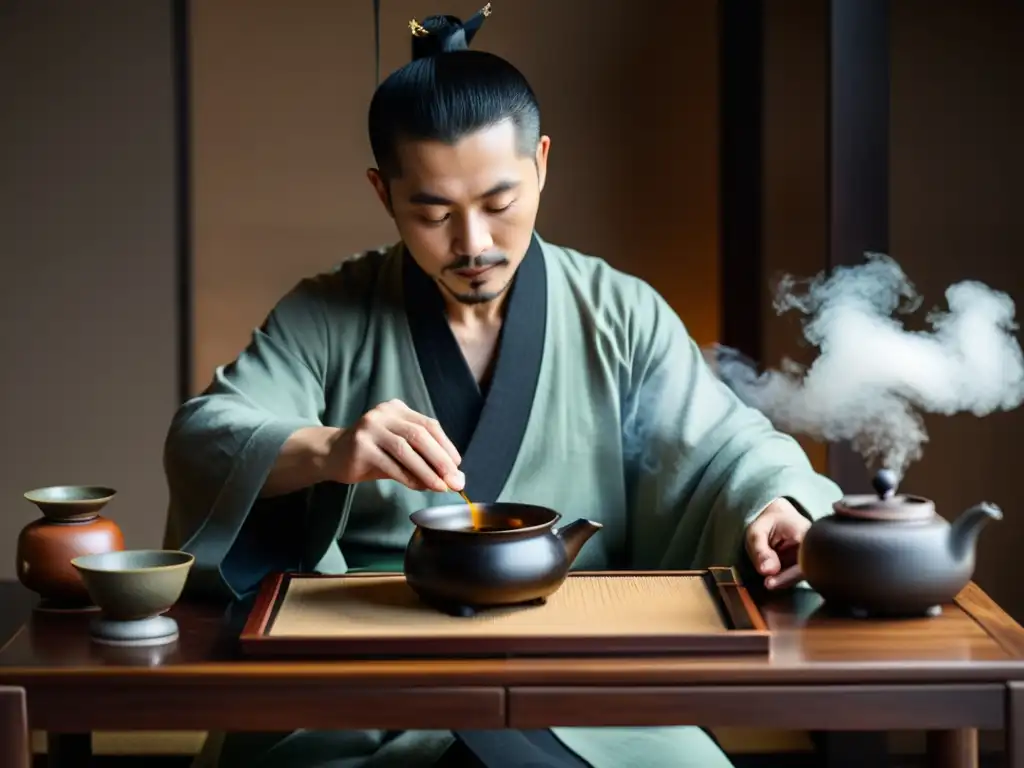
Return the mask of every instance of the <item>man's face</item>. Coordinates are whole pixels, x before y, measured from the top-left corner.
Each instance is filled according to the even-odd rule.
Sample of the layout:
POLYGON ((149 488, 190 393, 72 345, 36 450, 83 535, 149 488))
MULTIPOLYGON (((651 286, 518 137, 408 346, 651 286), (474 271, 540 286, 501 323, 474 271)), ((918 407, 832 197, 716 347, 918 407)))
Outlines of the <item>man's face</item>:
POLYGON ((542 137, 535 157, 518 154, 516 128, 509 120, 466 136, 453 145, 432 141, 400 141, 396 151, 402 176, 391 180, 389 189, 374 169, 368 174, 380 198, 393 217, 402 240, 419 266, 439 283, 444 291, 460 303, 475 304, 491 301, 501 296, 509 285, 530 244, 545 178, 549 138, 542 137))

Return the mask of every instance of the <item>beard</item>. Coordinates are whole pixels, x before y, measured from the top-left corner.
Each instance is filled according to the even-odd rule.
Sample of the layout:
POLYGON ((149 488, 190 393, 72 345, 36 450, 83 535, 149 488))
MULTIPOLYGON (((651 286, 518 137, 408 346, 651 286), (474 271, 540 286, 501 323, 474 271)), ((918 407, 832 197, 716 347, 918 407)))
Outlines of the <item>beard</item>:
MULTIPOLYGON (((512 277, 499 287, 488 290, 483 289, 490 282, 486 279, 469 280, 469 291, 455 288, 444 279, 445 273, 468 269, 478 269, 488 267, 500 267, 509 264, 508 258, 504 253, 483 254, 476 257, 464 256, 443 268, 441 277, 438 281, 448 294, 458 302, 465 305, 476 305, 488 303, 501 297, 508 289, 512 282, 512 277)), ((466 278, 456 277, 462 283, 466 278)))
MULTIPOLYGON (((457 291, 446 283, 444 280, 439 281, 448 294, 458 302, 465 305, 475 305, 484 304, 495 300, 502 296, 508 289, 512 282, 511 278, 498 289, 485 291, 475 287, 474 283, 470 284, 471 292, 457 291)), ((482 287, 485 281, 479 281, 482 287)))

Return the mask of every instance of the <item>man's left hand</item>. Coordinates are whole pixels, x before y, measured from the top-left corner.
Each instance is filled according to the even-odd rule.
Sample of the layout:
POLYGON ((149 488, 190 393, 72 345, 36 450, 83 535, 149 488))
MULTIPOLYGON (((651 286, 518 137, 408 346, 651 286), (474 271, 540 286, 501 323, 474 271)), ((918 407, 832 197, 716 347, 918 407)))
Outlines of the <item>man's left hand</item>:
POLYGON ((806 532, 810 527, 811 521, 797 510, 788 499, 777 499, 764 509, 747 528, 746 537, 747 553, 758 572, 765 577, 765 586, 769 589, 780 589, 792 586, 803 579, 798 563, 798 551, 806 532))

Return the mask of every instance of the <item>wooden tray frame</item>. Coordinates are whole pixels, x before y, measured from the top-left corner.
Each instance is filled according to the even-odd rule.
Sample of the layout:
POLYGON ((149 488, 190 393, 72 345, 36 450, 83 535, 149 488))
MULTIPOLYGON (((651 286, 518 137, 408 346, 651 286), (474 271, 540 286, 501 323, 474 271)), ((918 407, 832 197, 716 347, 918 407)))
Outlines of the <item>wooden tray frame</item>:
POLYGON ((280 607, 289 582, 294 579, 351 579, 402 576, 400 572, 365 572, 341 575, 306 573, 275 573, 264 579, 239 639, 242 652, 250 657, 380 658, 502 657, 523 656, 599 656, 653 654, 698 655, 767 654, 770 649, 771 634, 760 612, 734 568, 712 567, 704 570, 676 571, 578 571, 570 573, 569 578, 633 576, 672 577, 701 577, 728 632, 686 634, 652 637, 637 636, 593 637, 585 635, 550 637, 474 637, 378 638, 274 637, 266 635, 280 607))

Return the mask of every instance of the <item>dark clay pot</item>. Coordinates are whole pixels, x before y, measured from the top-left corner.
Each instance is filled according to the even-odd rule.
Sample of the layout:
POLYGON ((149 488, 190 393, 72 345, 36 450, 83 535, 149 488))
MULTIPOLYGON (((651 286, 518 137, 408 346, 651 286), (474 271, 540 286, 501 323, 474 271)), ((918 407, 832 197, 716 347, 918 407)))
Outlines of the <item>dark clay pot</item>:
POLYGON ((543 601, 561 586, 579 552, 588 539, 602 527, 599 523, 581 519, 559 529, 554 528, 561 516, 545 507, 513 503, 475 504, 485 521, 480 530, 474 529, 469 507, 463 504, 427 508, 410 515, 416 528, 406 549, 404 568, 407 584, 428 604, 452 615, 472 615, 477 609, 543 601))
POLYGON ((933 501, 919 496, 893 494, 893 486, 876 477, 877 495, 848 496, 833 505, 834 514, 814 522, 806 534, 800 549, 800 566, 809 585, 822 596, 829 607, 861 616, 907 617, 938 614, 970 581, 974 573, 976 543, 980 531, 988 521, 1002 519, 1000 508, 988 503, 981 503, 967 510, 952 524, 937 514, 933 501))

